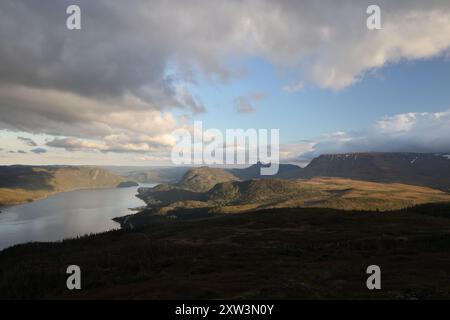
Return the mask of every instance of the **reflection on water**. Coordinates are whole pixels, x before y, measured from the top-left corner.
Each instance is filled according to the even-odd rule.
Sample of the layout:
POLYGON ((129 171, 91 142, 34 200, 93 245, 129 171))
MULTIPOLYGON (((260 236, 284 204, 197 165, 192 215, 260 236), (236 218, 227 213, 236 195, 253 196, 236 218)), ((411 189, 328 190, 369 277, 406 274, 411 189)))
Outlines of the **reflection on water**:
MULTIPOLYGON (((132 213, 129 208, 138 207, 145 204, 135 196, 138 187, 127 188, 84 190, 58 194, 43 200, 1 209, 0 218, 0 250, 15 244, 33 241, 54 241, 91 233, 96 233, 120 228, 119 224, 111 220, 112 218, 132 213)), ((153 185, 141 185, 145 186, 155 186, 153 185)))

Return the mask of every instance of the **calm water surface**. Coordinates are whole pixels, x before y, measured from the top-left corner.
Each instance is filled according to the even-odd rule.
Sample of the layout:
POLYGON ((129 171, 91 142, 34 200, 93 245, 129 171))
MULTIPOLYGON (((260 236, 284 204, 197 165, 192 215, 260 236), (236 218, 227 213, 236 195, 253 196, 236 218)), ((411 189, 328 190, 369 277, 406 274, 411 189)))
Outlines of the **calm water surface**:
MULTIPOLYGON (((129 208, 139 207, 144 205, 143 201, 135 197, 138 187, 125 188, 84 190, 58 194, 45 199, 30 203, 9 207, 0 208, 0 250, 16 244, 34 241, 54 241, 86 234, 102 232, 120 228, 119 224, 111 220, 112 218, 132 213, 129 208)), ((140 187, 147 187, 154 186, 154 184, 147 184, 140 187)))

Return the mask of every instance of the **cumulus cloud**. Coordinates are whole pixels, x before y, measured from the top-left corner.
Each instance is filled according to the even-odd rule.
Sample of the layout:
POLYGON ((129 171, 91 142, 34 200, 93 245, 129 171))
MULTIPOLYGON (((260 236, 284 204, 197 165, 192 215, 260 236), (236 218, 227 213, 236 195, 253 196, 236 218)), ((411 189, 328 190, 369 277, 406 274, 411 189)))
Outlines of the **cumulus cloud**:
POLYGON ((302 68, 310 80, 323 87, 338 89, 356 82, 366 71, 403 58, 409 59, 426 58, 443 52, 450 47, 450 3, 445 0, 378 1, 382 14, 382 31, 371 31, 366 28, 366 9, 370 1, 345 0, 308 1, 230 0, 212 3, 208 1, 155 1, 131 0, 124 4, 102 0, 96 1, 81 0, 75 1, 82 7, 83 29, 74 33, 65 29, 65 8, 74 1, 43 0, 38 3, 24 0, 4 0, 0 6, 0 39, 3 44, 0 48, 1 68, 0 81, 42 88, 51 88, 96 97, 133 95, 152 105, 177 104, 174 77, 167 74, 168 67, 180 65, 180 70, 198 70, 207 76, 226 78, 230 75, 225 57, 259 55, 276 63, 302 68))
POLYGON ((289 162, 298 164, 302 166, 308 164, 311 159, 303 155, 307 155, 313 151, 314 146, 314 142, 299 142, 297 143, 285 144, 281 144, 279 150, 280 162, 285 163, 289 163, 289 162))
MULTIPOLYGON (((53 147, 73 148, 123 152, 145 152, 166 147, 173 143, 169 133, 180 124, 172 110, 181 109, 197 114, 207 110, 200 98, 193 95, 185 83, 195 84, 195 78, 200 77, 213 81, 228 81, 235 75, 229 60, 256 56, 293 71, 299 78, 286 87, 287 91, 295 91, 308 84, 338 91, 357 82, 371 70, 405 59, 424 59, 447 53, 450 46, 450 2, 445 0, 378 1, 382 14, 382 31, 369 31, 366 27, 366 8, 372 2, 352 0, 334 1, 259 0, 195 1, 155 1, 131 0, 126 2, 101 0, 54 1, 4 0, 0 2, 0 128, 35 133, 44 133, 58 137, 53 147), (65 28, 66 6, 77 3, 82 8, 82 30, 70 31, 65 28)), ((235 105, 237 112, 254 113, 256 98, 244 96, 236 99, 235 105)))
POLYGON ((367 152, 413 152, 436 153, 446 153, 450 152, 450 141, 448 138, 450 135, 450 110, 437 113, 408 113, 385 117, 375 122, 373 126, 365 131, 349 132, 337 132, 330 134, 326 134, 312 142, 312 150, 303 154, 303 158, 310 159, 321 154, 328 153, 367 152))
POLYGON ((71 137, 75 139, 84 139, 97 141, 97 145, 106 146, 98 149, 103 150, 137 151, 137 149, 144 150, 146 144, 149 151, 152 146, 166 146, 172 144, 171 132, 181 124, 172 114, 151 109, 141 108, 141 100, 130 97, 125 97, 119 102, 113 101, 106 103, 74 94, 52 90, 41 90, 24 87, 10 87, 6 89, 0 87, 0 106, 3 115, 0 119, 0 126, 7 129, 58 136, 71 137))
POLYGON ((111 136, 107 136, 104 141, 100 141, 72 138, 56 138, 46 143, 47 147, 62 148, 68 151, 90 151, 111 152, 122 153, 126 152, 131 153, 138 153, 159 152, 168 151, 171 146, 176 142, 172 136, 162 137, 147 137, 147 139, 139 140, 139 138, 119 137, 111 136))

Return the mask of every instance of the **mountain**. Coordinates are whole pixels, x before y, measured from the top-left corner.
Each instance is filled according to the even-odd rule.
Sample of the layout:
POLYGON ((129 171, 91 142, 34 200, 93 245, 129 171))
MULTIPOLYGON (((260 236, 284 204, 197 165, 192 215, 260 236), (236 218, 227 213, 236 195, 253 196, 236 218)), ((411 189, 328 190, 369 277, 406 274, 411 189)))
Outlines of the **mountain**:
POLYGON ((434 188, 446 191, 450 191, 450 155, 444 154, 404 153, 349 153, 345 154, 330 154, 322 155, 316 158, 304 169, 291 174, 290 178, 308 178, 321 176, 324 177, 338 177, 378 182, 393 182, 423 186, 434 188))
POLYGON ((238 178, 226 170, 217 168, 201 167, 188 170, 178 182, 174 184, 160 184, 152 188, 139 188, 137 197, 141 199, 150 206, 156 206, 161 207, 169 205, 176 202, 185 201, 201 201, 206 199, 206 192, 219 183, 238 180, 238 178))
POLYGON ((235 181, 239 179, 236 176, 224 169, 204 167, 189 169, 175 186, 179 188, 196 192, 206 192, 219 183, 230 181, 235 181))
POLYGON ((396 183, 379 183, 338 178, 315 178, 306 180, 300 179, 295 180, 265 179, 238 181, 229 181, 217 184, 207 192, 195 192, 182 189, 167 189, 163 187, 139 191, 139 197, 145 201, 153 212, 159 214, 167 214, 177 210, 202 208, 215 213, 237 213, 272 208, 317 207, 351 210, 372 210, 389 211, 413 206, 418 204, 450 201, 450 194, 430 188, 396 183))
POLYGON ((43 198, 56 193, 76 190, 80 189, 117 187, 120 183, 124 181, 123 178, 104 169, 95 167, 55 166, 16 166, 0 166, 0 205, 9 205, 16 204, 43 198))
POLYGON ((335 177, 376 182, 409 184, 434 188, 445 191, 450 191, 450 154, 442 153, 437 154, 421 153, 367 153, 325 154, 315 158, 304 168, 292 165, 280 165, 280 169, 277 175, 271 176, 260 176, 260 168, 265 165, 259 163, 244 169, 233 169, 231 172, 242 180, 253 179, 289 179, 321 177, 335 177))
POLYGON ((302 168, 298 166, 290 164, 279 164, 279 169, 277 174, 272 176, 268 175, 261 175, 261 168, 268 167, 271 165, 269 164, 264 164, 259 162, 249 167, 241 169, 231 169, 230 172, 234 175, 242 180, 259 179, 271 179, 283 177, 288 176, 292 173, 297 174, 302 171, 302 168))

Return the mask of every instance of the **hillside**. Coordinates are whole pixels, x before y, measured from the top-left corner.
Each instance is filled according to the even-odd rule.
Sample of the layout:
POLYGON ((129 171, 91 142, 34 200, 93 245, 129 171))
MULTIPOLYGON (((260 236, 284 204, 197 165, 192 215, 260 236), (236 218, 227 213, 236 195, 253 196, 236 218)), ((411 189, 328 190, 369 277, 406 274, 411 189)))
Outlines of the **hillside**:
POLYGON ((450 157, 446 155, 442 154, 404 153, 358 153, 354 154, 337 154, 323 155, 313 160, 303 171, 301 175, 304 177, 325 176, 383 182, 394 182, 417 185, 426 186, 443 190, 450 190, 450 157))
POLYGON ((147 203, 154 213, 167 214, 179 209, 206 208, 211 212, 218 213, 234 213, 271 208, 318 207, 351 210, 377 210, 384 211, 395 210, 424 203, 450 201, 450 194, 430 188, 394 183, 379 183, 338 178, 314 178, 309 180, 299 179, 295 180, 267 179, 240 181, 230 181, 217 184, 207 192, 194 192, 181 189, 168 189, 162 186, 152 189, 145 189, 139 190, 139 197, 147 203))
MULTIPOLYGON (((326 154, 315 158, 304 168, 297 167, 293 166, 289 167, 280 166, 280 172, 272 178, 288 179, 322 177, 335 177, 376 182, 391 183, 398 183, 422 186, 438 189, 445 191, 450 191, 450 154, 406 153, 393 153, 357 153, 335 154, 326 154)), ((251 179, 270 178, 259 175, 259 171, 256 164, 240 172, 236 170, 235 174, 246 179, 251 179)))
POLYGON ((191 201, 206 200, 207 192, 217 184, 219 183, 238 180, 238 178, 229 172, 225 170, 217 168, 202 167, 189 169, 178 182, 173 184, 160 184, 152 188, 139 188, 137 197, 143 200, 150 206, 156 206, 161 207, 169 205, 175 202, 185 201, 191 201))
POLYGON ((220 209, 225 212, 242 211, 253 209, 294 207, 319 207, 350 210, 378 210, 382 211, 395 210, 423 203, 432 202, 450 201, 450 195, 434 189, 402 184, 378 183, 338 178, 314 178, 307 180, 254 180, 239 182, 219 184, 209 192, 209 200, 225 207, 220 209), (234 191, 229 192, 230 188, 234 191))
POLYGON ((5 205, 9 205, 27 202, 46 197, 55 193, 71 191, 80 189, 116 187, 124 180, 121 177, 101 168, 89 167, 59 166, 0 166, 0 206, 5 205))
POLYGON ((231 169, 230 172, 237 177, 242 180, 259 179, 267 179, 282 178, 289 175, 294 174, 299 174, 302 170, 302 168, 298 166, 290 164, 279 164, 279 169, 277 175, 261 175, 261 168, 270 166, 270 164, 263 164, 259 162, 246 168, 240 169, 231 169))
POLYGON ((203 167, 195 168, 188 170, 178 183, 175 186, 179 188, 196 192, 206 192, 219 183, 238 180, 238 178, 231 173, 223 169, 215 168, 203 167))
POLYGON ((448 205, 428 205, 385 214, 375 212, 345 211, 317 208, 273 209, 245 214, 216 216, 208 219, 185 220, 156 217, 146 226, 129 230, 121 230, 55 243, 35 243, 16 246, 0 252, 0 289, 0 299, 35 299, 58 298, 71 299, 305 299, 450 299, 449 269, 450 223, 448 205), (66 290, 65 269, 75 261, 83 269, 82 290, 66 290), (382 290, 367 290, 365 283, 367 278, 366 267, 374 263, 382 267, 382 290))

